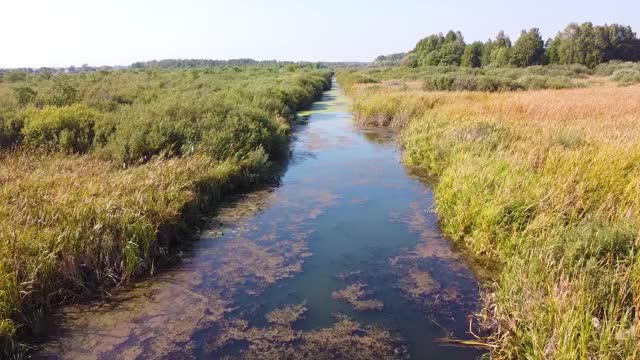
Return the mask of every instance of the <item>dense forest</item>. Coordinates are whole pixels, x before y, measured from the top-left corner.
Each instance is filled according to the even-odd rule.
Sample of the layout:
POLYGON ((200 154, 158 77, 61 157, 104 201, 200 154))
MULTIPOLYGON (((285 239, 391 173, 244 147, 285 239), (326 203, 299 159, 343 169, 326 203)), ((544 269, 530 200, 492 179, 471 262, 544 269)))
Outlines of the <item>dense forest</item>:
MULTIPOLYGON (((640 61, 640 41, 630 26, 615 24, 596 26, 589 22, 581 24, 571 23, 554 37, 545 41, 542 37, 538 28, 523 30, 518 39, 514 42, 501 30, 494 39, 481 42, 465 43, 462 33, 453 31, 431 35, 419 41, 413 50, 407 53, 400 62, 404 65, 410 67, 435 66, 461 66, 474 68, 491 66, 500 67, 508 66, 521 67, 552 64, 580 64, 591 68, 599 64, 611 61, 640 61)), ((384 56, 378 57, 372 64, 379 66, 397 66, 397 56, 393 55, 388 58, 384 56)))
POLYGON ((0 334, 4 351, 12 351, 14 336, 28 332, 30 326, 50 305, 93 294, 135 276, 153 272, 182 237, 199 222, 201 214, 217 204, 221 196, 269 179, 270 161, 286 155, 289 124, 298 110, 307 106, 330 86, 331 72, 303 66, 235 67, 164 70, 141 69, 89 72, 74 74, 29 74, 22 72, 5 74, 0 81, 0 334))

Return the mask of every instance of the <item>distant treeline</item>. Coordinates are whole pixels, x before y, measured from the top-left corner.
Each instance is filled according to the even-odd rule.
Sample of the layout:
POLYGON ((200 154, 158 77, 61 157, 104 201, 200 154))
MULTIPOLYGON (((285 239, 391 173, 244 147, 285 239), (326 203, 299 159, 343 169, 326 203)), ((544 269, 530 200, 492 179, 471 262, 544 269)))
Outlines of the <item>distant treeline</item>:
POLYGON ((396 66, 400 65, 407 54, 408 53, 398 53, 387 55, 380 55, 369 65, 374 67, 383 66, 396 66))
POLYGON ((392 66, 399 64, 410 67, 435 66, 452 66, 479 67, 496 66, 500 67, 509 66, 523 67, 535 65, 560 64, 579 64, 591 67, 614 60, 625 61, 640 61, 640 40, 630 26, 615 24, 596 26, 589 22, 581 24, 571 23, 554 37, 544 41, 538 28, 523 31, 515 43, 501 30, 495 38, 484 42, 465 43, 462 32, 450 31, 446 34, 433 34, 419 41, 416 46, 398 62, 398 54, 377 57, 371 65, 392 66))
POLYGON ((141 62, 136 62, 131 65, 131 68, 136 68, 140 69, 145 68, 189 68, 212 67, 252 66, 277 66, 288 65, 303 66, 311 68, 337 68, 367 66, 367 63, 353 62, 299 62, 289 61, 267 60, 257 60, 246 58, 240 59, 221 60, 207 59, 170 59, 156 60, 141 62))

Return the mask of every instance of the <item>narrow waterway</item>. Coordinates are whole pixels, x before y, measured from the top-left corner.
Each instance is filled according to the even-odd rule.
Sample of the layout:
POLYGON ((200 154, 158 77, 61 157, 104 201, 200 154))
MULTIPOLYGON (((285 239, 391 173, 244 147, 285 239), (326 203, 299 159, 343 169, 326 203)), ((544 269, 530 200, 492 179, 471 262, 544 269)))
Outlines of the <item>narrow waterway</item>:
POLYGON ((482 354, 474 349, 444 346, 435 340, 449 336, 469 339, 467 316, 475 310, 478 285, 470 268, 439 231, 433 209, 433 198, 429 186, 408 171, 401 163, 395 135, 389 130, 359 128, 353 124, 347 99, 335 85, 310 111, 300 114, 300 121, 295 125, 290 161, 277 187, 249 194, 223 207, 183 262, 174 268, 113 295, 109 302, 66 307, 55 316, 55 330, 35 358, 113 359, 181 358, 362 358, 472 359, 482 354))

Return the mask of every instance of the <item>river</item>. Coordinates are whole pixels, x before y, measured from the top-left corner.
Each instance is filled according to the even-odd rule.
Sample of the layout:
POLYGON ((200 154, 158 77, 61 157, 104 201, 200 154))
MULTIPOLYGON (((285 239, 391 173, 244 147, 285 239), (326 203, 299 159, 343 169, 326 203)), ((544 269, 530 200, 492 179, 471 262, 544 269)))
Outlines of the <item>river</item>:
POLYGON ((223 206, 179 265, 114 293, 108 301, 63 307, 54 317, 53 329, 35 358, 114 359, 179 358, 359 358, 474 359, 483 354, 475 349, 445 346, 435 340, 449 336, 468 338, 468 315, 477 310, 478 282, 465 260, 439 231, 429 184, 402 166, 396 136, 391 130, 360 128, 353 123, 348 99, 335 84, 310 110, 300 114, 293 131, 290 160, 277 186, 247 194, 223 206))

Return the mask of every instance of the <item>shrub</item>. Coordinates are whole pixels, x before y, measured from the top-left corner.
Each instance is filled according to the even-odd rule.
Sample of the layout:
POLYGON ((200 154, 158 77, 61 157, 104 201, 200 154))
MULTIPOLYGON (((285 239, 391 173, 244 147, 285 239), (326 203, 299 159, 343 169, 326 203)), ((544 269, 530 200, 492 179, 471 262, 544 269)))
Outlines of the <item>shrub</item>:
POLYGON ((640 83, 640 70, 630 69, 619 69, 614 72, 611 76, 611 80, 615 81, 622 85, 628 85, 638 83, 640 83))
POLYGON ((519 85, 513 81, 507 78, 494 77, 490 76, 483 76, 478 79, 477 90, 487 92, 511 91, 521 89, 519 85))
POLYGON ((98 112, 89 108, 84 105, 71 105, 73 106, 55 107, 48 106, 43 109, 31 109, 25 118, 24 125, 21 132, 26 142, 32 145, 70 152, 86 152, 92 146, 94 135, 94 124, 101 116, 98 112))
POLYGON ((16 144, 21 140, 21 132, 23 125, 23 121, 21 116, 13 110, 0 107, 0 149, 6 148, 16 144))
POLYGON ((223 118, 216 121, 211 121, 211 129, 204 135, 200 147, 214 158, 220 160, 234 159, 241 160, 245 158, 251 153, 257 150, 262 150, 268 154, 275 154, 283 150, 286 144, 286 136, 284 131, 278 131, 277 127, 268 117, 266 113, 250 109, 238 109, 232 111, 223 118))
POLYGON ((20 86, 14 88, 14 93, 17 102, 19 106, 24 106, 34 101, 37 95, 37 92, 29 86, 20 86))
POLYGON ((47 103, 51 105, 60 106, 66 106, 71 105, 78 101, 79 97, 78 89, 73 85, 70 78, 64 75, 59 75, 54 77, 52 86, 47 103))

